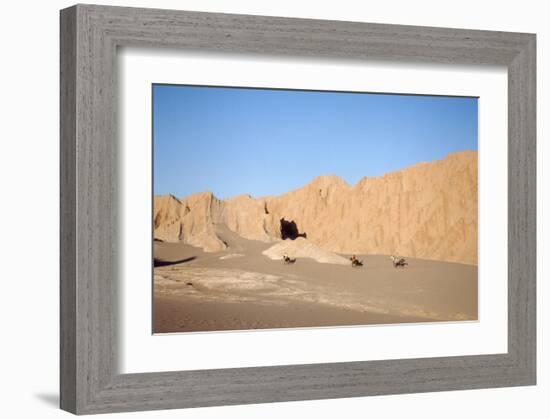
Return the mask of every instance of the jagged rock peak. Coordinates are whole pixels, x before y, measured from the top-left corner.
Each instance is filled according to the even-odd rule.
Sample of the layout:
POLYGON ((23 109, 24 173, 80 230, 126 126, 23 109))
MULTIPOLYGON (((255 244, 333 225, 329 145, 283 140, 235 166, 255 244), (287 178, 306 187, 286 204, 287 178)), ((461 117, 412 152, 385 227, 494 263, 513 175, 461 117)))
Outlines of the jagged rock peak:
POLYGON ((320 188, 337 187, 349 187, 348 183, 342 178, 338 176, 333 174, 328 174, 330 175, 325 175, 319 176, 313 179, 307 186, 312 186, 320 188))

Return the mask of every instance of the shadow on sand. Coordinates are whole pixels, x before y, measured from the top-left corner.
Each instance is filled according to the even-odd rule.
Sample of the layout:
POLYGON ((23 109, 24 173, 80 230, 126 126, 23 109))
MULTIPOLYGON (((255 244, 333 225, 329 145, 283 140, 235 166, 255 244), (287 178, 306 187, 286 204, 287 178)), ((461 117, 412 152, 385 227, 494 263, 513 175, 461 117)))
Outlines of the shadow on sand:
POLYGON ((196 259, 196 255, 191 257, 174 261, 166 261, 154 258, 154 267, 160 267, 167 266, 184 263, 189 262, 195 259, 196 259))

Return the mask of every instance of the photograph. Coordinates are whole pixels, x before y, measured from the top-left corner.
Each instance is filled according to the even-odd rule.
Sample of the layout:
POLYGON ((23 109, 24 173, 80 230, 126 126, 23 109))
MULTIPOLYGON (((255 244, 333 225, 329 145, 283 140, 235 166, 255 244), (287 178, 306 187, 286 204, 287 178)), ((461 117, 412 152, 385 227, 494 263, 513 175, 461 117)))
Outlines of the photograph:
POLYGON ((153 334, 305 328, 478 321, 478 98, 374 92, 329 91, 255 87, 152 84, 152 152, 153 156, 152 237, 153 334))

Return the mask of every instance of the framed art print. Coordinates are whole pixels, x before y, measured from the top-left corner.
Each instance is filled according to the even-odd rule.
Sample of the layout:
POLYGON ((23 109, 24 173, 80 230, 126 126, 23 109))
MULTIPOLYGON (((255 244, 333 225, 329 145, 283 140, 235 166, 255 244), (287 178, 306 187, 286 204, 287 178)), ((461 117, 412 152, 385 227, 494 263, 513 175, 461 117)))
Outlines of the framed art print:
POLYGON ((154 84, 153 88, 153 220, 154 310, 153 333, 401 323, 441 321, 477 320, 477 119, 478 113, 477 98, 273 89, 154 84))
POLYGON ((61 408, 78 414, 360 396, 535 384, 535 36, 528 34, 80 5, 61 11, 61 201, 62 268, 61 281, 61 408))

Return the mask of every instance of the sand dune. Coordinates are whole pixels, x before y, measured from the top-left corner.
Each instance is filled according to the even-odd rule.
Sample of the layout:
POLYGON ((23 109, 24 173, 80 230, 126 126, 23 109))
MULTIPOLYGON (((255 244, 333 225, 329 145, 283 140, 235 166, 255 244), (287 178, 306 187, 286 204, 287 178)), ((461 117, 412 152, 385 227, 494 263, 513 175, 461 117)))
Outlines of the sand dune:
POLYGON ((294 265, 285 265, 281 260, 268 258, 264 252, 280 244, 308 242, 303 239, 281 241, 276 244, 244 239, 223 225, 214 225, 214 230, 227 245, 227 249, 219 252, 206 252, 201 248, 182 243, 155 242, 154 249, 155 259, 163 261, 163 265, 154 268, 154 331, 158 333, 196 331, 235 330, 419 322, 473 320, 477 319, 477 267, 464 264, 432 261, 410 258, 407 269, 395 269, 387 255, 362 255, 365 265, 361 268, 352 268, 345 257, 337 254, 348 264, 320 263, 310 257, 298 257, 294 265))
POLYGON ((349 260, 332 252, 326 250, 312 243, 306 239, 301 237, 299 237, 294 240, 285 240, 281 241, 262 252, 263 255, 275 260, 282 260, 284 255, 288 255, 294 258, 309 258, 321 263, 327 263, 345 265, 349 265, 349 260))
POLYGON ((182 242, 201 248, 207 252, 220 252, 228 247, 216 230, 220 224, 244 238, 269 243, 281 238, 281 219, 294 220, 300 233, 305 232, 310 243, 334 253, 379 254, 397 254, 426 259, 477 264, 477 152, 462 152, 449 155, 443 160, 420 164, 379 177, 365 178, 352 186, 336 176, 321 176, 302 188, 274 197, 255 198, 245 195, 226 200, 219 200, 210 192, 195 194, 188 197, 156 196, 154 200, 154 237, 165 242, 182 242))

